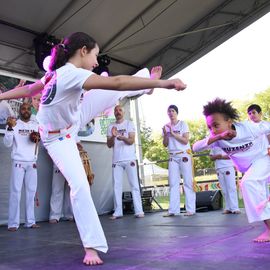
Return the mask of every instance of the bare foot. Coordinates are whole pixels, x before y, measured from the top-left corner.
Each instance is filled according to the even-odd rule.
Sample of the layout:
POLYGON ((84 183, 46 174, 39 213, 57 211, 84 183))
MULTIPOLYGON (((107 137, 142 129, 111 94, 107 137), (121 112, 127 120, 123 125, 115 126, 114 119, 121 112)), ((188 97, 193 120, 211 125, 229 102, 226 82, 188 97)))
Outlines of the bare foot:
POLYGON ((230 214, 233 213, 229 210, 225 210, 221 213, 224 214, 230 214))
POLYGON ((85 256, 83 262, 86 265, 99 265, 103 264, 103 262, 100 258, 96 250, 91 248, 85 248, 85 256))
POLYGON ((236 211, 232 211, 232 214, 241 214, 241 211, 239 210, 234 210, 236 211))
POLYGON ((259 243, 266 242, 270 242, 270 231, 268 230, 267 230, 259 236, 252 241, 259 243))
POLYGON ((48 221, 50 222, 48 223, 53 224, 57 224, 59 221, 56 219, 52 219, 48 221))
POLYGON ((16 227, 10 227, 9 226, 8 231, 13 232, 17 231, 18 228, 16 227))
POLYGON ((174 217, 176 215, 172 213, 167 212, 169 213, 167 213, 164 215, 162 216, 165 217, 174 217))
POLYGON ((122 218, 122 216, 113 216, 113 215, 109 217, 109 219, 114 220, 122 218))
POLYGON ((196 214, 191 212, 187 212, 183 214, 185 215, 183 216, 192 216, 196 214))
MULTIPOLYGON (((162 74, 162 67, 160 66, 156 66, 151 69, 150 78, 153 79, 160 79, 162 74)), ((151 95, 153 93, 154 89, 154 88, 152 89, 146 94, 151 95)))
POLYGON ((135 218, 144 218, 144 214, 137 214, 136 213, 135 218))
POLYGON ((40 226, 36 224, 33 224, 33 225, 28 228, 36 229, 41 227, 40 226))

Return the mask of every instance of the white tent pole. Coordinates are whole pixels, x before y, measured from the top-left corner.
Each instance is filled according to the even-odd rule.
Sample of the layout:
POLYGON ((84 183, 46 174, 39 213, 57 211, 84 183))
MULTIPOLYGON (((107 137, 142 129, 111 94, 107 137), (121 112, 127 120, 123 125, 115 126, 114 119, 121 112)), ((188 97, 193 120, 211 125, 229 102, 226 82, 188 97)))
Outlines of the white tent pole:
POLYGON ((138 99, 132 99, 130 101, 133 108, 134 116, 134 124, 136 128, 136 134, 135 139, 136 151, 138 162, 139 172, 140 170, 140 178, 142 179, 142 183, 145 187, 145 182, 144 167, 139 165, 143 163, 142 146, 140 132, 140 121, 138 103, 138 99))

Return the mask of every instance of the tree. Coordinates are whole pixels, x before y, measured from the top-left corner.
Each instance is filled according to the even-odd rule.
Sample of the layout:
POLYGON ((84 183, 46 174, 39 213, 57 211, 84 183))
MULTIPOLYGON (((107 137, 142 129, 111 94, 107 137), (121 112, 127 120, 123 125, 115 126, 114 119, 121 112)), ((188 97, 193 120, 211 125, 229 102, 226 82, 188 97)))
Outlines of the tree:
MULTIPOLYGON (((208 133, 208 130, 205 123, 205 120, 201 119, 200 120, 188 121, 187 122, 189 127, 190 133, 190 143, 191 147, 197 141, 202 139, 206 137, 208 133)), ((208 155, 210 151, 206 151, 202 153, 208 154, 205 156, 194 157, 194 168, 195 172, 200 169, 212 168, 213 167, 213 163, 210 159, 208 155)), ((196 156, 196 153, 194 153, 195 155, 196 156)))
MULTIPOLYGON (((152 130, 151 128, 146 126, 144 122, 141 126, 141 133, 140 131, 141 137, 142 147, 143 157, 149 159, 150 161, 154 161, 167 160, 168 158, 168 154, 166 148, 163 146, 162 141, 162 136, 160 135, 153 135, 152 130)), ((167 162, 160 162, 159 166, 164 168, 168 168, 167 162)))
POLYGON ((247 108, 252 104, 258 104, 262 109, 263 117, 264 115, 263 119, 267 121, 270 121, 270 88, 266 89, 266 90, 254 95, 254 97, 248 100, 239 100, 233 101, 233 105, 238 109, 240 117, 241 120, 245 120, 248 118, 247 115, 247 108))

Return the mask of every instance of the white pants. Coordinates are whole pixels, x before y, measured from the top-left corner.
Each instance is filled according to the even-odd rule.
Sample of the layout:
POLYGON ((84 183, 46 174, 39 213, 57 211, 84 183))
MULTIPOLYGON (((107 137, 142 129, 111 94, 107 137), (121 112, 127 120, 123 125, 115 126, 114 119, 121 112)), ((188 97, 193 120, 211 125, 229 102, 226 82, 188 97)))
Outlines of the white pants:
POLYGON ((26 207, 25 205, 26 212, 25 223, 25 227, 30 227, 35 224, 34 203, 35 196, 37 188, 37 171, 35 162, 24 162, 13 160, 12 165, 12 169, 10 183, 9 213, 8 222, 8 228, 14 227, 18 228, 20 224, 20 205, 21 193, 23 182, 25 189, 25 199, 26 207))
POLYGON ((270 204, 268 195, 266 191, 266 183, 268 180, 270 169, 270 159, 268 155, 267 157, 256 160, 250 167, 243 177, 241 181, 241 188, 244 201, 245 205, 246 215, 247 213, 248 221, 251 222, 262 221, 270 219, 270 204))
POLYGON ((62 137, 51 142, 44 143, 53 161, 60 170, 69 184, 71 191, 71 202, 75 220, 84 248, 93 248, 103 252, 107 252, 108 248, 105 236, 102 228, 91 196, 90 189, 82 162, 79 153, 74 136, 69 136, 67 137, 62 137))
POLYGON ((114 216, 123 216, 122 199, 122 194, 123 174, 124 170, 126 171, 128 178, 129 183, 131 187, 133 201, 134 207, 135 215, 143 214, 142 204, 139 184, 138 181, 138 177, 137 170, 136 161, 123 161, 115 163, 112 165, 113 169, 113 177, 114 199, 114 216))
POLYGON ((183 177, 184 183, 185 203, 186 211, 192 213, 196 213, 196 194, 193 189, 193 181, 192 164, 191 155, 183 153, 185 154, 177 154, 171 157, 169 163, 169 176, 170 196, 170 200, 168 212, 172 214, 180 214, 180 190, 179 186, 180 182, 180 173, 183 177))
POLYGON ((238 198, 237 191, 235 175, 235 171, 233 167, 227 167, 223 168, 217 169, 217 174, 219 182, 221 187, 225 202, 225 206, 224 209, 227 210, 231 211, 235 211, 239 210, 238 202, 238 198))
POLYGON ((54 165, 53 168, 52 188, 52 192, 50 200, 50 220, 55 219, 59 221, 59 220, 62 216, 68 219, 72 219, 73 215, 70 198, 70 189, 67 182, 62 174, 58 168, 54 165))

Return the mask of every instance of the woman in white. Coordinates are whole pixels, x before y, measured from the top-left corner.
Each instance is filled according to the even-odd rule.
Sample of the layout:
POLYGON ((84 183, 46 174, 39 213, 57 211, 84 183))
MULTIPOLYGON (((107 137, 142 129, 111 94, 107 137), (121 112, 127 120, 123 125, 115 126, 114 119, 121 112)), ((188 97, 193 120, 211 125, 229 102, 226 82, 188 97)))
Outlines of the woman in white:
POLYGON ((238 111, 232 107, 230 103, 218 98, 204 106, 204 113, 207 125, 210 131, 210 136, 202 140, 196 142, 193 146, 193 150, 197 152, 209 148, 209 145, 220 147, 231 159, 239 171, 245 173, 241 182, 241 186, 246 212, 249 222, 263 221, 267 229, 253 241, 257 242, 270 242, 270 205, 269 198, 266 193, 265 185, 267 180, 270 175, 270 158, 267 149, 267 143, 262 134, 270 134, 270 124, 258 125, 249 121, 241 122, 235 122, 238 118, 238 111))
POLYGON ((47 73, 40 81, 12 90, 0 95, 0 100, 32 96, 42 91, 42 99, 37 117, 40 125, 40 131, 43 142, 49 154, 68 182, 71 189, 71 201, 75 219, 85 251, 85 256, 83 262, 87 265, 93 265, 102 264, 103 262, 98 255, 97 251, 107 252, 107 243, 95 208, 92 200, 89 187, 84 169, 77 149, 75 136, 78 130, 78 122, 80 111, 80 99, 83 89, 88 90, 94 89, 131 90, 147 89, 155 87, 180 90, 184 90, 186 86, 180 79, 164 80, 149 79, 127 76, 103 77, 95 74, 91 71, 98 65, 97 57, 99 52, 99 48, 95 40, 85 33, 77 32, 64 39, 63 43, 55 46, 52 52, 52 59, 50 65, 51 72, 47 73))

